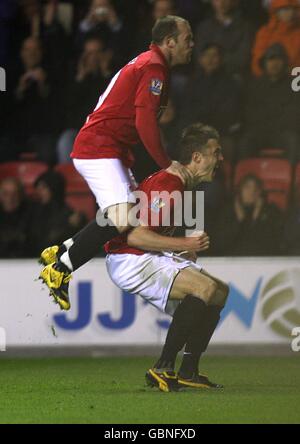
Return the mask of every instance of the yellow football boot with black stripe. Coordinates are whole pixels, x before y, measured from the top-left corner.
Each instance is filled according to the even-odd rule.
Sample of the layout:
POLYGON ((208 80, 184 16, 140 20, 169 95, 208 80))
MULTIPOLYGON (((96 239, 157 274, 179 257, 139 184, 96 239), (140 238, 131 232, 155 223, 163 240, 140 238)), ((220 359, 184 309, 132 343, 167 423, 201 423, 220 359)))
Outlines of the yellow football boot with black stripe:
POLYGON ((47 248, 43 250, 41 254, 39 259, 39 263, 45 266, 49 265, 57 261, 57 254, 59 250, 59 246, 55 245, 47 248))
POLYGON ((60 271, 55 268, 55 262, 46 266, 41 272, 39 277, 48 288, 50 292, 50 296, 52 296, 55 302, 60 306, 61 310, 69 310, 71 306, 68 293, 70 279, 72 278, 71 273, 63 271, 60 271))
POLYGON ((177 391, 178 389, 177 377, 174 371, 162 371, 152 368, 147 371, 145 377, 147 385, 151 387, 157 387, 160 391, 165 392, 177 391))
POLYGON ((179 387, 184 388, 205 389, 221 389, 225 387, 223 385, 214 383, 210 381, 206 375, 196 374, 195 374, 190 378, 185 378, 179 375, 178 376, 178 383, 179 387))

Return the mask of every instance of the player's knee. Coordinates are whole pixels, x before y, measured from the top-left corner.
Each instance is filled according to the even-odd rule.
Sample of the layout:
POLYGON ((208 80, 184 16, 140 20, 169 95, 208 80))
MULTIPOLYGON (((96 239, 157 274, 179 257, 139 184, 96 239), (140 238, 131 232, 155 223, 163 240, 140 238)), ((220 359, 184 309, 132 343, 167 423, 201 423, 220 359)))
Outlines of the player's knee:
POLYGON ((212 306, 213 305, 216 305, 222 307, 224 307, 226 304, 229 292, 229 287, 227 284, 219 282, 217 291, 214 297, 211 301, 212 306))
POLYGON ((216 282, 212 280, 210 280, 206 283, 205 288, 204 288, 200 291, 200 295, 208 305, 211 304, 217 292, 218 288, 218 286, 216 282))
POLYGON ((128 218, 129 206, 126 204, 119 204, 110 207, 107 212, 109 219, 111 220, 118 230, 120 234, 124 233, 128 230, 130 226, 128 218))

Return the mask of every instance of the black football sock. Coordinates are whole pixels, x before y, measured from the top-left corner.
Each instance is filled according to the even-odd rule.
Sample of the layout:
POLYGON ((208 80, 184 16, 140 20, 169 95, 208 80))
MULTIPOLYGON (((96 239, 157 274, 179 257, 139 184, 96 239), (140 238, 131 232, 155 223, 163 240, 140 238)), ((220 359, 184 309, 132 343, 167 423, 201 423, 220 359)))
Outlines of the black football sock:
POLYGON ((61 246, 60 244, 57 254, 58 261, 62 255, 67 251, 67 247, 63 244, 61 246))
POLYGON ((67 240, 62 244, 59 246, 59 250, 58 250, 57 255, 58 261, 62 255, 71 248, 71 247, 75 242, 77 238, 81 236, 82 231, 86 229, 86 227, 83 228, 83 229, 73 235, 73 237, 67 240))
POLYGON ((179 371, 179 375, 187 379, 191 378, 194 374, 198 374, 198 367, 201 356, 206 350, 220 319, 220 313, 223 307, 217 306, 206 306, 205 312, 201 322, 200 320, 195 324, 190 336, 188 338, 181 366, 179 371))
POLYGON ((207 306, 202 300, 189 294, 179 305, 175 311, 172 322, 169 328, 164 347, 161 356, 154 367, 157 369, 166 369, 173 370, 175 366, 175 361, 178 353, 183 347, 191 333, 191 327, 195 321, 201 317, 207 306))
POLYGON ((67 265, 64 261, 58 260, 57 269, 67 267, 71 271, 75 271, 90 260, 96 256, 102 246, 107 242, 120 234, 116 227, 108 224, 105 226, 99 226, 95 220, 91 222, 82 230, 73 237, 74 243, 69 249, 67 253, 68 255, 68 261, 67 265))

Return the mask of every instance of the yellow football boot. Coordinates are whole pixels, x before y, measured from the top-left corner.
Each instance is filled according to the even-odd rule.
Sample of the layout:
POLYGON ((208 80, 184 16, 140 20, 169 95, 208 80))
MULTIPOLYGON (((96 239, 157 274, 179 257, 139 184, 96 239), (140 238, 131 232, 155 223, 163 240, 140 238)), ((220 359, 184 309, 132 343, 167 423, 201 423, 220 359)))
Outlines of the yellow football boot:
POLYGON ((71 273, 65 272, 60 271, 55 268, 55 262, 46 266, 41 272, 39 277, 47 286, 49 288, 50 294, 53 298, 55 302, 59 305, 62 310, 68 311, 71 306, 68 293, 69 284, 71 277, 71 273))
POLYGON ((157 387, 160 391, 165 392, 177 391, 178 389, 177 378, 175 372, 171 371, 160 371, 156 369, 152 368, 147 371, 145 376, 147 385, 151 387, 157 387))
POLYGON ((182 388, 206 389, 221 389, 225 387, 223 385, 214 383, 209 380, 207 376, 199 374, 195 374, 190 378, 185 378, 179 375, 178 376, 178 385, 182 388))
POLYGON ((40 256, 39 263, 40 263, 45 266, 49 265, 57 261, 57 255, 59 248, 60 247, 55 245, 47 248, 43 250, 40 256))

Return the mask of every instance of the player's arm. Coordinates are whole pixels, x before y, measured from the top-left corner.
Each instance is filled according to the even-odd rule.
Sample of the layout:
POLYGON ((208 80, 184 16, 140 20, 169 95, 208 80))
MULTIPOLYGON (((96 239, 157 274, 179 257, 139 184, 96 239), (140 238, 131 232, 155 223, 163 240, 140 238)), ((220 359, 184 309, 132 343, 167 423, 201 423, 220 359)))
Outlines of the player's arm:
POLYGON ((164 169, 169 167, 172 162, 165 150, 162 144, 158 120, 157 116, 160 108, 161 98, 165 81, 165 74, 162 67, 159 65, 150 65, 142 76, 138 87, 135 100, 136 114, 136 128, 141 140, 147 151, 160 168, 164 169))
POLYGON ((171 237, 162 235, 154 231, 148 226, 144 226, 140 225, 132 230, 128 235, 127 242, 130 247, 138 248, 147 251, 165 251, 180 252, 184 251, 195 252, 206 251, 209 247, 209 239, 206 233, 198 234, 197 236, 189 237, 171 237))

